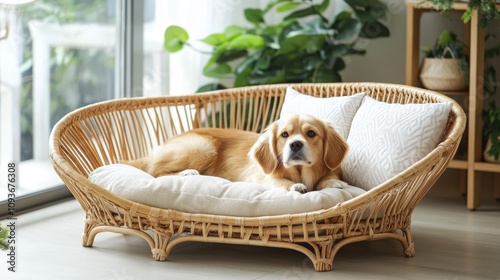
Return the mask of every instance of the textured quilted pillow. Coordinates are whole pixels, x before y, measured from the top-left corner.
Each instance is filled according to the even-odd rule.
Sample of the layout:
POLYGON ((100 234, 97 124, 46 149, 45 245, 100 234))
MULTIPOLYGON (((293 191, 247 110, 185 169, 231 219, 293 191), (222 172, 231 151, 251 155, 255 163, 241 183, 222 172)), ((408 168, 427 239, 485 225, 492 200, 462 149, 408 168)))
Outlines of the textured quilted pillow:
POLYGON ((330 121, 340 135, 347 139, 352 120, 358 109, 365 94, 366 93, 359 93, 354 95, 337 97, 321 98, 311 96, 303 94, 288 86, 280 117, 281 119, 291 115, 298 114, 309 114, 321 119, 324 119, 330 121))
POLYGON ((129 165, 116 164, 99 167, 89 175, 89 180, 119 196, 143 204, 164 209, 172 209, 184 212, 247 217, 301 213, 330 208, 341 202, 348 200, 364 193, 362 189, 350 186, 342 188, 327 188, 320 191, 315 191, 304 194, 297 192, 290 192, 280 188, 269 189, 253 183, 237 182, 232 182, 216 177, 196 175, 190 176, 166 176, 155 178, 143 171, 129 165))
POLYGON ((421 159, 435 148, 442 138, 447 122, 448 116, 452 106, 452 102, 425 104, 392 104, 380 102, 368 96, 365 97, 352 122, 350 133, 347 139, 350 149, 343 165, 344 180, 350 184, 369 190, 388 180, 421 159))

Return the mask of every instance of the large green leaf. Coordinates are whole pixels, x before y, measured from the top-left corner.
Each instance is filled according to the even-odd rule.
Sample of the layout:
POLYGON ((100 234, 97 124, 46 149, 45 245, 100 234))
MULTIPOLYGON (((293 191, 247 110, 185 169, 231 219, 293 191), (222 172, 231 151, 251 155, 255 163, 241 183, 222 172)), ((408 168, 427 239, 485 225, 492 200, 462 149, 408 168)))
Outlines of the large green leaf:
POLYGON ((352 49, 352 45, 348 44, 336 44, 331 53, 330 52, 331 57, 341 57, 349 54, 349 50, 352 49))
POLYGON ((222 64, 214 64, 208 67, 203 69, 203 74, 208 77, 219 78, 228 78, 233 76, 232 73, 232 69, 228 64, 224 63, 222 64))
POLYGON ((206 63, 204 67, 204 69, 211 67, 212 65, 218 61, 220 57, 226 50, 226 48, 224 47, 220 47, 214 50, 216 51, 214 52, 206 63))
POLYGON ((267 55, 263 54, 258 60, 255 66, 256 69, 260 70, 264 70, 268 68, 270 68, 269 67, 271 63, 272 56, 271 55, 267 55))
POLYGON ((375 8, 386 9, 386 8, 385 4, 378 0, 344 0, 345 4, 346 3, 353 8, 362 9, 371 8, 375 8))
POLYGON ((360 34, 360 37, 365 38, 372 39, 382 37, 386 37, 390 36, 390 32, 388 28, 384 25, 377 21, 373 22, 365 23, 360 34))
POLYGON ((355 39, 358 35, 363 25, 360 21, 354 18, 350 17, 346 17, 346 15, 341 13, 335 20, 333 26, 337 31, 334 36, 335 40, 342 42, 350 42, 355 39))
POLYGON ((251 72, 251 68, 249 63, 248 66, 249 67, 237 67, 239 68, 239 72, 238 70, 234 81, 234 87, 238 87, 245 86, 250 84, 249 79, 251 72))
POLYGON ((296 19, 313 15, 317 13, 316 9, 312 6, 310 7, 293 12, 285 17, 284 19, 287 20, 292 19, 296 19))
POLYGON ((364 23, 377 21, 385 16, 387 9, 384 3, 378 0, 344 0, 353 10, 356 15, 360 21, 364 23))
POLYGON ((298 26, 298 29, 290 32, 290 33, 295 34, 299 33, 314 34, 327 34, 332 35, 334 34, 334 30, 330 27, 320 18, 316 18, 309 21, 302 23, 298 26))
POLYGON ((324 58, 322 57, 318 54, 313 54, 315 55, 309 55, 303 58, 304 62, 302 66, 301 64, 299 67, 307 71, 311 71, 317 68, 318 66, 319 65, 324 63, 324 58))
POLYGON ((224 31, 224 33, 227 39, 230 40, 234 39, 235 37, 240 35, 246 32, 246 29, 242 27, 235 25, 229 25, 224 31))
POLYGON ((343 59, 341 58, 337 58, 334 64, 333 70, 337 72, 342 70, 345 69, 346 65, 343 59))
POLYGON ((323 0, 322 4, 310 6, 307 8, 295 11, 291 13, 284 18, 284 20, 295 19, 301 18, 313 15, 319 15, 327 9, 330 3, 330 0, 323 0))
POLYGON ((248 21, 255 24, 264 23, 263 12, 261 9, 249 8, 248 8, 244 10, 244 15, 247 21, 248 21))
POLYGON ((226 42, 227 39, 225 34, 223 33, 215 33, 210 35, 200 40, 205 43, 213 46, 217 46, 225 42, 226 42))
POLYGON ((219 55, 216 61, 218 63, 223 63, 232 61, 239 58, 245 57, 248 55, 248 51, 244 49, 242 50, 229 50, 224 52, 219 55))
POLYGON ((448 30, 443 30, 438 39, 438 44, 441 45, 445 46, 450 45, 451 42, 457 40, 457 38, 456 34, 448 30))
POLYGON ((265 42, 263 38, 261 36, 249 34, 245 34, 237 37, 231 41, 229 42, 228 47, 230 49, 259 49, 264 47, 265 46, 265 42))
POLYGON ((188 34, 183 28, 178 26, 173 25, 168 27, 165 31, 164 36, 164 49, 167 51, 172 53, 181 50, 189 38, 188 34))
POLYGON ((343 11, 339 13, 338 13, 332 25, 332 27, 336 27, 334 26, 338 23, 336 22, 342 21, 348 19, 352 17, 352 12, 348 11, 343 11))
POLYGON ((320 50, 324 44, 327 36, 323 34, 299 34, 289 37, 288 37, 281 42, 281 47, 278 54, 284 54, 292 52, 302 51, 313 52, 320 50))
POLYGON ((238 87, 248 85, 250 84, 250 81, 249 81, 251 74, 256 62, 262 54, 262 50, 259 50, 249 56, 238 65, 235 70, 235 76, 234 87, 238 87))
POLYGON ((274 7, 280 4, 280 3, 287 2, 295 2, 292 0, 276 0, 274 1, 269 1, 265 8, 264 8, 263 12, 264 14, 271 10, 274 7))
POLYGON ((236 67, 235 72, 237 75, 241 73, 245 72, 252 69, 255 63, 258 59, 260 55, 260 53, 257 53, 253 54, 246 59, 244 60, 236 67))
POLYGON ((326 10, 328 7, 330 3, 330 0, 324 0, 320 5, 316 6, 317 11, 322 12, 326 11, 326 10))
POLYGON ((295 2, 288 2, 290 3, 285 3, 277 7, 276 11, 279 12, 286 12, 294 9, 303 3, 295 2))

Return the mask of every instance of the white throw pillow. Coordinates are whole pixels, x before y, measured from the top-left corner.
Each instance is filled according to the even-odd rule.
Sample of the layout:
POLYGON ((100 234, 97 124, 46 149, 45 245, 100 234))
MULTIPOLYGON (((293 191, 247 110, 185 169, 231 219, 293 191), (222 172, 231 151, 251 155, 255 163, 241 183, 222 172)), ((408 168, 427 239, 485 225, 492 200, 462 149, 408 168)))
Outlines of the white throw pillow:
POLYGON ((350 148, 343 165, 343 179, 350 184, 369 190, 393 177, 424 157, 436 147, 442 138, 452 106, 452 102, 442 103, 416 104, 391 104, 378 101, 368 96, 364 99, 353 120, 349 136, 347 140, 350 148))
POLYGON ((358 187, 348 186, 341 189, 337 188, 328 188, 303 194, 293 191, 287 191, 281 188, 269 189, 258 184, 243 182, 233 182, 217 177, 197 175, 185 176, 166 176, 155 178, 143 171, 134 167, 122 164, 115 164, 99 167, 90 174, 89 180, 115 194, 135 202, 164 209, 172 209, 184 212, 232 216, 250 217, 301 213, 330 208, 341 202, 346 201, 366 192, 358 187))
POLYGON ((288 86, 280 117, 281 119, 291 115, 298 114, 307 114, 312 115, 318 118, 330 121, 340 135, 347 139, 353 118, 360 105, 365 93, 360 93, 349 96, 345 96, 324 98, 320 98, 303 94, 288 86))

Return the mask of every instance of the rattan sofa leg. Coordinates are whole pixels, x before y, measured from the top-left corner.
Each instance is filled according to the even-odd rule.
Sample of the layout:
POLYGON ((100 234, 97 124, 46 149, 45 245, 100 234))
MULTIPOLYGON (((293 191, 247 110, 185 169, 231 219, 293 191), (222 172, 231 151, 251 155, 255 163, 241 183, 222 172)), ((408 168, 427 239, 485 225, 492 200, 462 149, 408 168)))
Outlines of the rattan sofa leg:
POLYGON ((124 227, 101 225, 86 220, 82 239, 82 245, 85 247, 92 247, 94 242, 95 236, 102 232, 109 232, 134 235, 141 237, 147 241, 153 253, 153 259, 161 261, 165 261, 167 258, 166 249, 165 251, 166 244, 171 237, 159 238, 155 237, 156 241, 147 233, 143 231, 124 227))
POLYGON ((403 229, 403 235, 406 240, 407 244, 404 244, 403 242, 404 250, 404 254, 408 257, 412 257, 415 255, 415 251, 414 244, 413 240, 410 226, 406 227, 408 228, 403 229))
POLYGON ((333 248, 334 242, 332 241, 326 241, 328 242, 314 243, 309 243, 314 249, 316 257, 316 259, 312 260, 314 265, 315 270, 319 272, 329 271, 332 270, 334 254, 333 248))
POLYGON ((172 236, 172 234, 166 234, 155 231, 154 232, 154 245, 152 248, 153 259, 157 261, 166 261, 168 257, 167 246, 172 236))
POLYGON ((89 221, 90 220, 86 220, 82 237, 82 246, 87 247, 92 247, 95 235, 96 234, 92 235, 92 230, 99 224, 89 221))

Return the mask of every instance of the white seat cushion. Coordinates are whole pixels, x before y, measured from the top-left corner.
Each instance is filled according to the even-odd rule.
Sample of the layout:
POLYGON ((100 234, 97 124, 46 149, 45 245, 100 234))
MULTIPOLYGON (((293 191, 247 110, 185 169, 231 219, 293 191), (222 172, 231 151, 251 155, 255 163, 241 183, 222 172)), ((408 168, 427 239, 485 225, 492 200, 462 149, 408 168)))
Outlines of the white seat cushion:
POLYGON ((336 188, 329 188, 304 194, 279 188, 269 189, 257 184, 242 182, 231 182, 222 178, 198 175, 186 176, 166 176, 155 178, 143 171, 131 166, 122 164, 114 164, 97 168, 89 176, 90 181, 108 190, 117 195, 135 202, 164 209, 172 209, 184 212, 247 217, 302 213, 329 208, 339 203, 353 198, 366 192, 358 187, 347 186, 342 189, 336 188))
POLYGON ((347 139, 349 150, 342 167, 344 180, 350 184, 369 190, 388 180, 423 158, 433 150, 441 140, 445 130, 452 104, 451 102, 443 103, 415 104, 391 104, 378 101, 366 95, 352 122, 350 133, 347 139))

